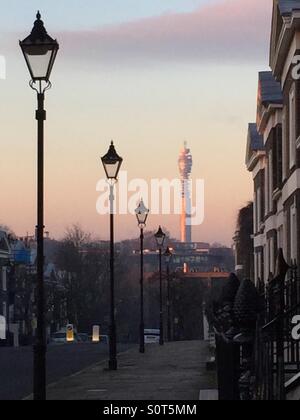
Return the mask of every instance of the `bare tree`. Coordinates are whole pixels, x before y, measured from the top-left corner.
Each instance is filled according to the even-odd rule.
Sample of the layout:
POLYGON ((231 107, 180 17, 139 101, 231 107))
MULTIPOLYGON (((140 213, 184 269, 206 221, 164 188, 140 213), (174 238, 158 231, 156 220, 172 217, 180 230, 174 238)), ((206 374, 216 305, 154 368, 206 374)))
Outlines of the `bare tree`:
POLYGON ((75 248, 79 249, 82 245, 83 246, 91 241, 91 234, 84 231, 80 225, 81 224, 73 224, 72 226, 67 228, 66 231, 65 235, 63 239, 64 242, 68 242, 73 244, 75 248))
POLYGON ((13 237, 15 237, 16 236, 13 230, 8 226, 4 224, 0 223, 0 231, 4 231, 8 234, 6 235, 9 235, 13 237))

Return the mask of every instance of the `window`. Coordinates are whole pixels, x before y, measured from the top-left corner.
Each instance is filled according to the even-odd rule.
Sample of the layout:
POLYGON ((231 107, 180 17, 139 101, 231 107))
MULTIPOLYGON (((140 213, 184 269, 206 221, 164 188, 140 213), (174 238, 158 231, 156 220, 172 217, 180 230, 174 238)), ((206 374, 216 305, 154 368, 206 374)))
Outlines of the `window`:
POLYGON ((260 229, 260 224, 262 219, 261 210, 261 189, 260 186, 257 190, 257 225, 259 231, 260 229))
POLYGON ((266 246, 265 263, 265 279, 267 279, 268 280, 272 271, 272 243, 271 239, 268 239, 267 242, 266 246))
POLYGON ((2 307, 2 316, 3 314, 6 318, 7 312, 7 306, 6 302, 3 302, 2 307))
MULTIPOLYGON (((5 340, 6 338, 6 321, 5 317, 0 315, 0 338, 1 340, 5 340)), ((1 313, 1 309, 0 307, 0 311, 1 313)))
POLYGON ((0 250, 3 252, 8 252, 9 250, 6 238, 2 232, 0 234, 0 250))
POLYGON ((258 278, 257 278, 258 280, 263 281, 262 274, 262 262, 261 253, 260 251, 257 255, 257 274, 258 278))
POLYGON ((258 267, 257 253, 254 253, 254 272, 255 282, 256 286, 258 282, 258 269, 257 265, 258 267))
POLYGON ((291 256, 291 260, 296 260, 297 258, 297 228, 296 211, 296 207, 294 204, 291 208, 290 213, 290 226, 291 232, 290 236, 291 256))
POLYGON ((270 187, 269 180, 269 161, 270 160, 266 159, 265 177, 264 183, 265 187, 265 214, 266 216, 269 212, 269 185, 270 187))
POLYGON ((274 191, 281 188, 282 178, 282 129, 280 125, 278 125, 274 131, 273 136, 273 147, 272 160, 273 182, 273 191, 274 191))
POLYGON ((274 274, 275 272, 275 251, 274 242, 274 238, 272 238, 270 239, 269 248, 269 254, 270 270, 269 268, 270 273, 274 274))
POLYGON ((264 278, 263 280, 265 281, 266 280, 269 278, 269 271, 268 273, 269 265, 268 255, 269 256, 268 244, 265 244, 263 248, 263 265, 262 270, 264 278))
POLYGON ((283 163, 283 155, 282 134, 282 127, 278 125, 276 133, 276 183, 275 187, 278 188, 282 187, 281 186, 282 179, 283 163))
POLYGON ((2 267, 2 291, 6 292, 7 290, 7 286, 6 267, 2 267))
POLYGON ((254 213, 254 233, 256 234, 258 232, 257 217, 257 194, 255 191, 254 198, 254 205, 253 209, 254 213))
POLYGON ((273 204, 272 206, 273 200, 273 156, 272 149, 269 153, 268 166, 268 194, 269 192, 268 201, 268 208, 269 212, 273 210, 273 204))
POLYGON ((295 92, 295 85, 293 85, 289 96, 289 155, 290 169, 293 168, 296 162, 296 113, 295 92))
POLYGON ((286 107, 283 111, 282 120, 282 181, 284 181, 287 177, 287 132, 286 127, 287 129, 286 122, 286 107))
POLYGON ((285 259, 288 259, 288 212, 286 211, 284 211, 284 216, 283 214, 284 219, 283 226, 283 245, 284 255, 285 259))
POLYGON ((280 248, 282 249, 284 248, 283 233, 283 226, 282 224, 278 230, 278 246, 279 250, 280 248))
POLYGON ((265 203, 266 199, 265 194, 265 175, 266 171, 264 168, 264 170, 260 172, 255 181, 254 207, 254 213, 255 223, 254 221, 255 229, 255 233, 259 232, 261 227, 261 223, 264 221, 265 213, 265 203))

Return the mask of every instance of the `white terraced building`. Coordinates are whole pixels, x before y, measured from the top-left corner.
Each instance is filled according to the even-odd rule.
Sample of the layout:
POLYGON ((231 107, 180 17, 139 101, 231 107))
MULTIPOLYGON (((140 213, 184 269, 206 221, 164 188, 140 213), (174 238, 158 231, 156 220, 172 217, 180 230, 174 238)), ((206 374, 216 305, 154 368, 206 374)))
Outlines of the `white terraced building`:
POLYGON ((256 123, 249 124, 247 144, 246 164, 248 170, 252 173, 254 185, 254 236, 255 258, 255 281, 267 282, 270 273, 274 274, 278 249, 282 248, 287 262, 296 261, 299 267, 300 257, 300 82, 295 65, 300 57, 300 0, 273 0, 273 11, 270 50, 270 63, 271 71, 259 72, 258 83, 257 112, 256 123))

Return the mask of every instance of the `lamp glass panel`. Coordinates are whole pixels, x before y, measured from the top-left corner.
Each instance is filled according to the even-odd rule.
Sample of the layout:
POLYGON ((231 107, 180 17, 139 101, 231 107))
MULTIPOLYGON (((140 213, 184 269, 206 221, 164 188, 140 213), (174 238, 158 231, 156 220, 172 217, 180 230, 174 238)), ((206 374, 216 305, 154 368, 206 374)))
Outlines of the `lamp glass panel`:
POLYGON ((115 179, 118 173, 118 171, 120 163, 118 162, 114 163, 110 163, 112 164, 105 163, 104 165, 106 172, 108 178, 111 179, 115 179))
POLYGON ((39 79, 46 78, 48 73, 49 66, 52 58, 52 51, 45 47, 36 48, 36 47, 30 49, 26 49, 24 52, 27 60, 31 69, 34 78, 39 79), (42 51, 44 54, 40 55, 42 51), (37 52, 40 51, 40 53, 37 52))
POLYGON ((165 237, 163 236, 161 236, 157 237, 156 235, 156 239, 157 243, 158 246, 162 246, 164 242, 165 237))
POLYGON ((144 224, 146 223, 147 215, 149 214, 145 213, 137 213, 137 217, 139 224, 144 224))

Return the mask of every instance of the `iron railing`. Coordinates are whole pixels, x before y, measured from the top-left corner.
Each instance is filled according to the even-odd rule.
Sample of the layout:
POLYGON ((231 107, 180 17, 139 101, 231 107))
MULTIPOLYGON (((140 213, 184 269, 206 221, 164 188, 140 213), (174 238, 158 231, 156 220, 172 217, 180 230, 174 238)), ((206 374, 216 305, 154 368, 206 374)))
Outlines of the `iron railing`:
POLYGON ((266 287, 264 292, 261 296, 262 310, 258 318, 255 341, 254 362, 254 398, 260 400, 286 400, 285 384, 291 377, 300 372, 300 342, 293 339, 292 334, 293 325, 292 321, 295 315, 300 315, 300 281, 297 266, 293 263, 286 276, 280 275, 274 278, 271 278, 266 287))

